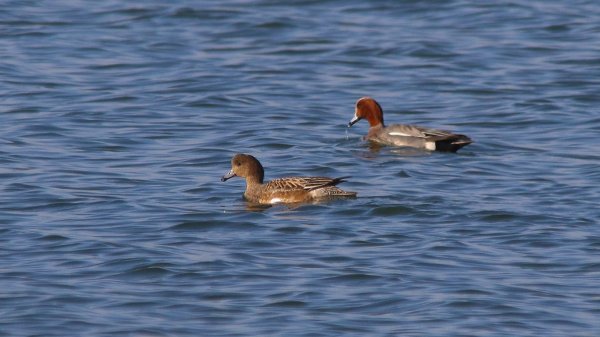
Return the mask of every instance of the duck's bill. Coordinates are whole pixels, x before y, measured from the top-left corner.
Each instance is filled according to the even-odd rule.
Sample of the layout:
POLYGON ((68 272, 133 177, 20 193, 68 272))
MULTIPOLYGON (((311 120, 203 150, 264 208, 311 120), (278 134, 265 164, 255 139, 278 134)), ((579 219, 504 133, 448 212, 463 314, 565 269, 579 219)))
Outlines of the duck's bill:
POLYGON ((237 175, 232 171, 234 170, 231 170, 221 178, 221 181, 224 182, 229 179, 234 177, 237 175))
POLYGON ((348 123, 348 127, 350 127, 354 125, 356 123, 362 118, 356 116, 348 123))

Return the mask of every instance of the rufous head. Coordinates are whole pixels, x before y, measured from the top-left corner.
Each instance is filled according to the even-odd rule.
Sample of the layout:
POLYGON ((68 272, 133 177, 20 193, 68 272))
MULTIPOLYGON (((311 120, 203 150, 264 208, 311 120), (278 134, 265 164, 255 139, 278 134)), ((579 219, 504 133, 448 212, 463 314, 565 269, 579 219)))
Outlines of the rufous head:
POLYGON ((264 170, 262 166, 258 160, 251 155, 245 154, 236 154, 231 161, 231 170, 225 175, 221 179, 221 181, 225 181, 236 176, 242 177, 249 181, 257 182, 262 184, 264 177, 264 170))
POLYGON ((353 119, 349 122, 348 127, 350 127, 360 120, 365 118, 369 123, 371 127, 379 125, 384 125, 383 115, 383 111, 380 105, 373 98, 369 97, 363 97, 358 99, 355 106, 355 114, 353 119))

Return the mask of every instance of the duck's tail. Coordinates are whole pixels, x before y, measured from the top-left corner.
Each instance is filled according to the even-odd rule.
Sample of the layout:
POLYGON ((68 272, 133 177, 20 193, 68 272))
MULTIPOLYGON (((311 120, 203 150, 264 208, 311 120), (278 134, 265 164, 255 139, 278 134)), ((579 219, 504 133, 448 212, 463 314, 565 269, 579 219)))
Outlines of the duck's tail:
POLYGON ((436 150, 441 151, 456 152, 463 147, 474 142, 468 136, 459 134, 453 134, 452 136, 436 141, 436 150))
POLYGON ((357 196, 356 192, 345 191, 335 186, 335 185, 347 181, 344 179, 351 178, 348 176, 340 177, 332 179, 329 183, 323 186, 317 188, 311 191, 311 193, 314 193, 313 197, 318 198, 348 197, 352 198, 357 196))

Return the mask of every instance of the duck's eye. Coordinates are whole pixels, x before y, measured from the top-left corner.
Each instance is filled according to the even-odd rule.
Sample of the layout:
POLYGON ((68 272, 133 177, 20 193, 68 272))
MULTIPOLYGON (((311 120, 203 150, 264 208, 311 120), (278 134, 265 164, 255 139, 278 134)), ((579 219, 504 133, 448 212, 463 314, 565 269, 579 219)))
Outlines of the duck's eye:
POLYGON ((240 166, 242 164, 239 162, 235 162, 236 167, 237 166, 240 166))

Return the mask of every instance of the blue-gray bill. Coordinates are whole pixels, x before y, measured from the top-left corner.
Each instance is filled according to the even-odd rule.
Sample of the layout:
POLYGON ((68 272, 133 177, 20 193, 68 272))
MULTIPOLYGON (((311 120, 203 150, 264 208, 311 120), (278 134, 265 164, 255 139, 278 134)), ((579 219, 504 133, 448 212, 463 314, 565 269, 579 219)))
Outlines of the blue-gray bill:
POLYGON ((233 171, 233 169, 231 170, 221 178, 221 181, 224 182, 229 179, 235 177, 236 175, 233 171))
POLYGON ((348 127, 350 127, 354 125, 356 123, 362 118, 356 116, 348 123, 348 127))

